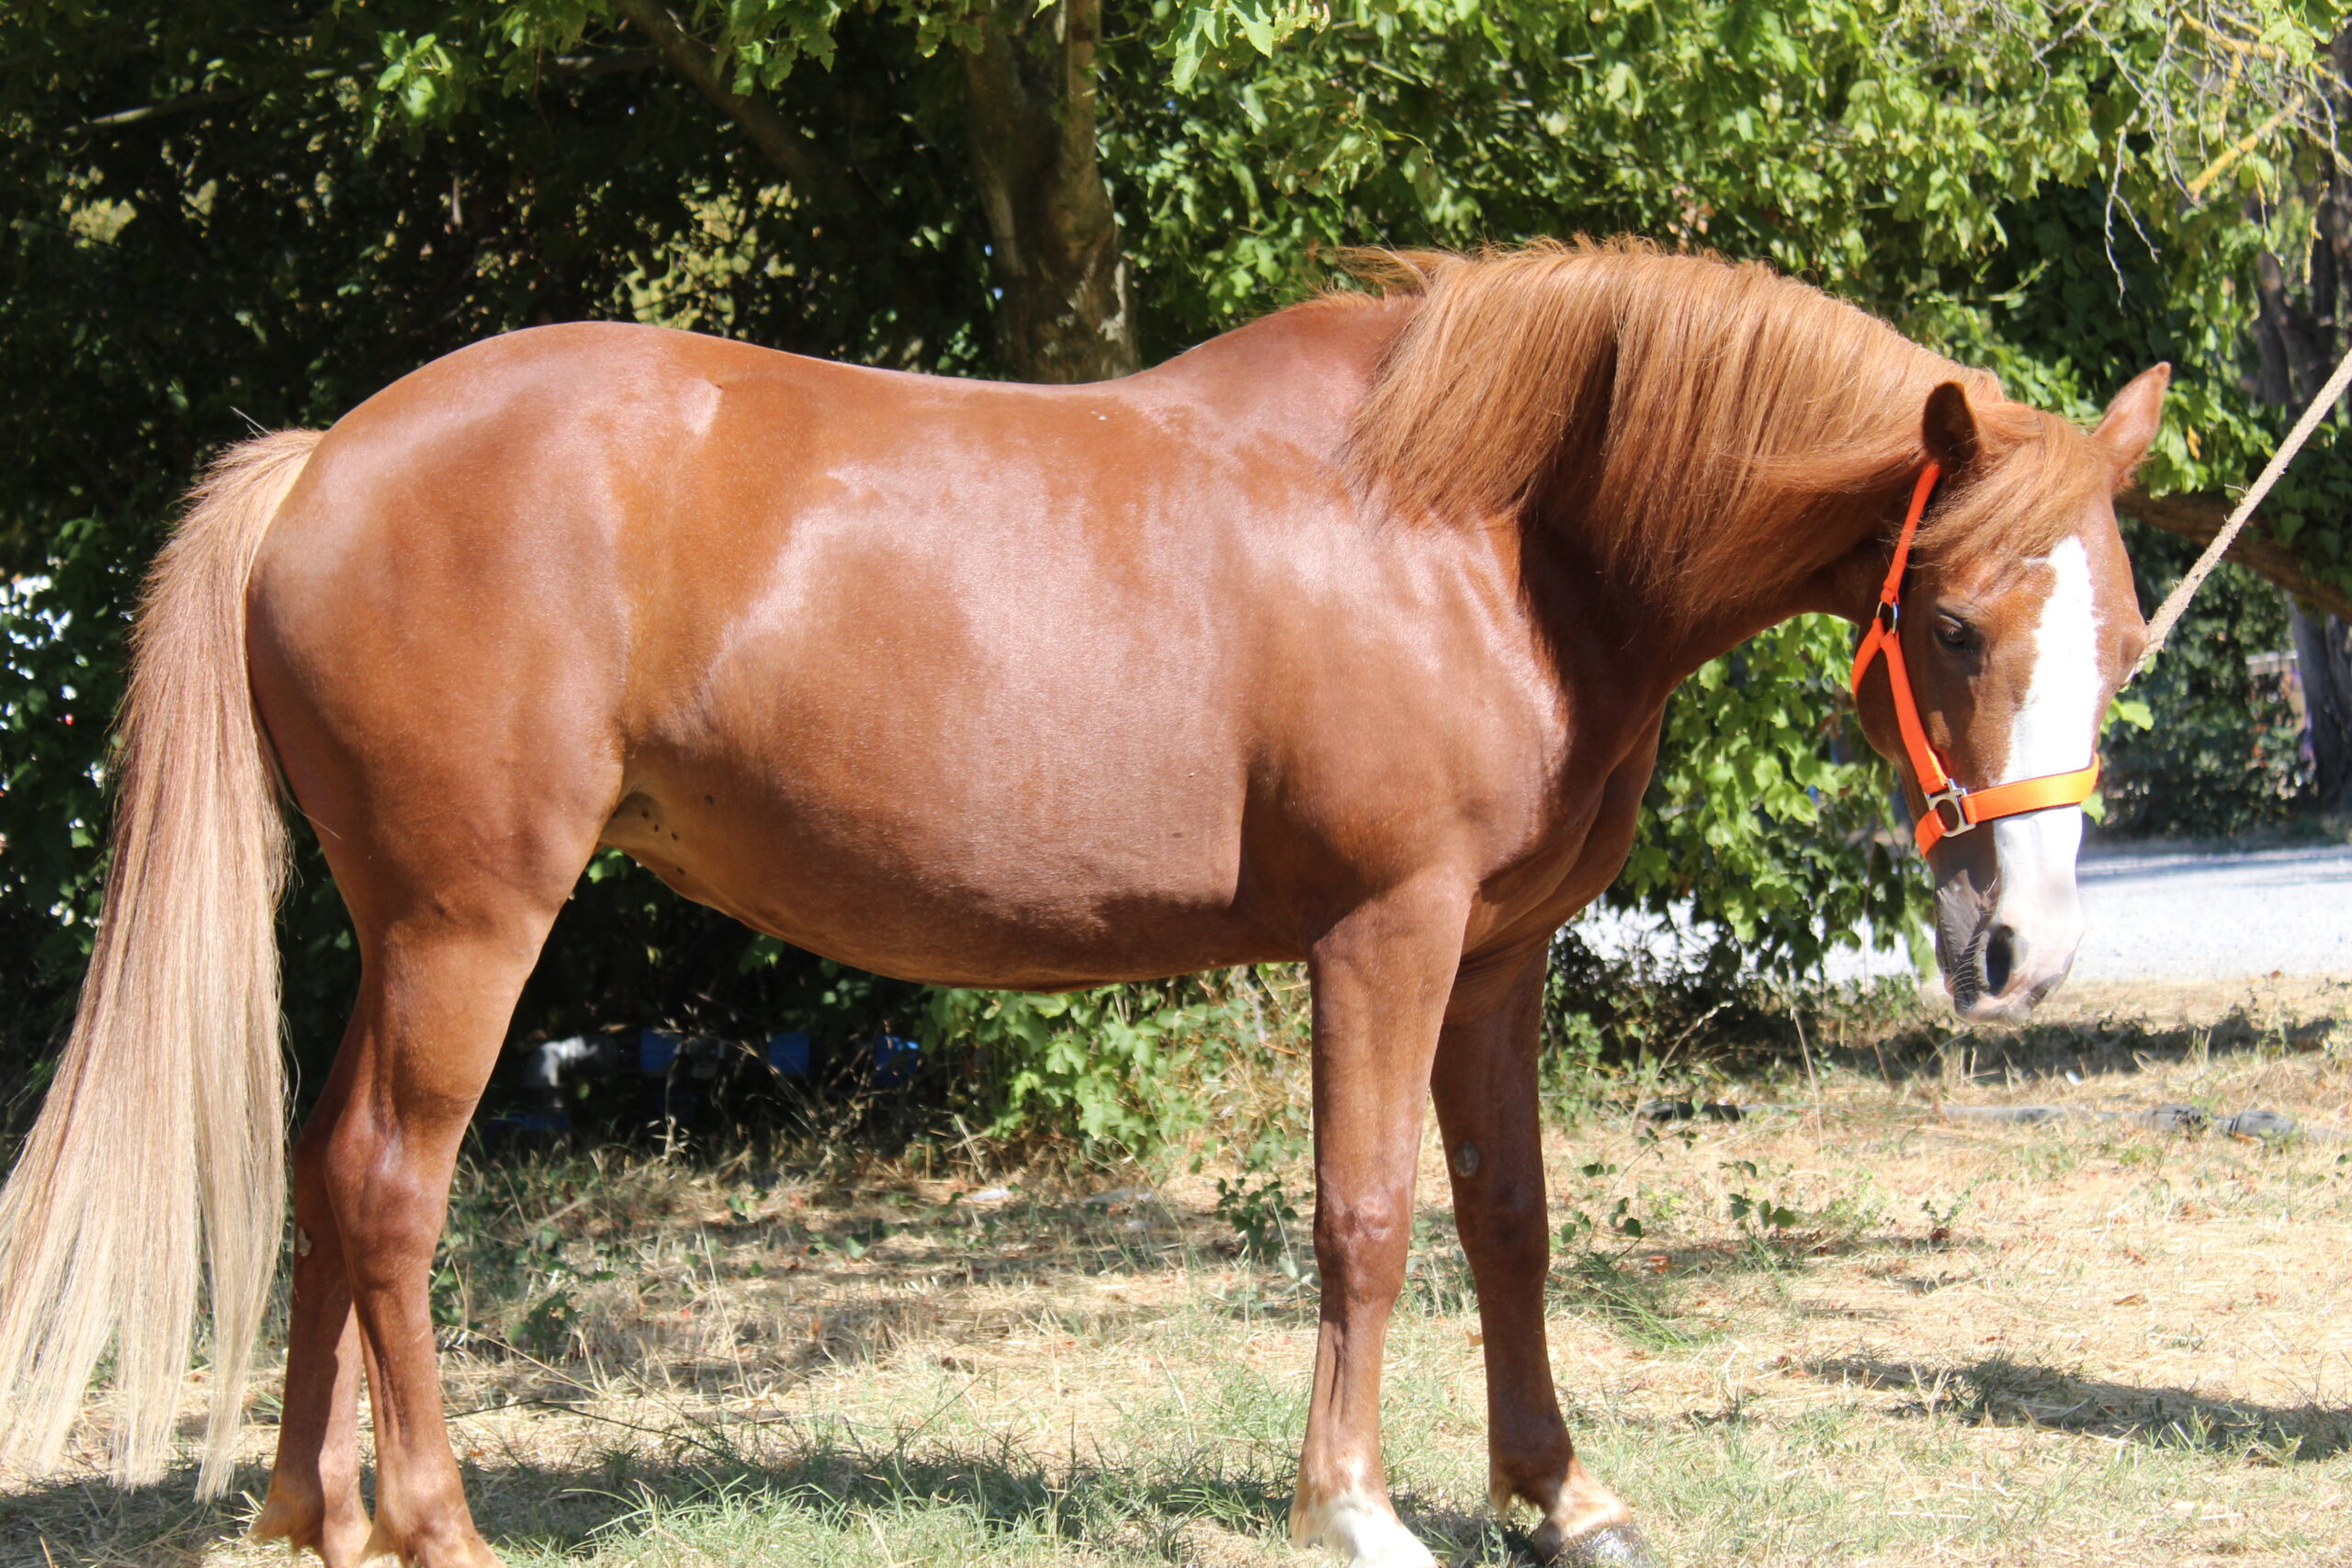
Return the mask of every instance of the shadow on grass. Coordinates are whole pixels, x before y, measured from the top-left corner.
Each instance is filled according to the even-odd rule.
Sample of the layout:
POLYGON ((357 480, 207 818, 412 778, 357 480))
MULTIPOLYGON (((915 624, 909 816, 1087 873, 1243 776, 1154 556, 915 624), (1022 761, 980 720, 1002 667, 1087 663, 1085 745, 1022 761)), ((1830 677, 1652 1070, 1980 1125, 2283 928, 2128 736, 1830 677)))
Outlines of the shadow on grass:
MULTIPOLYGON (((1975 1245, 1964 1239, 1935 1240, 1892 1232, 1792 1230, 1746 1233, 1729 1241, 1565 1252, 1555 1262, 1550 1280, 1550 1299, 1571 1310, 1609 1324, 1625 1339, 1662 1351, 1685 1350, 1720 1339, 1725 1325, 1693 1316, 1684 1300, 1691 1284, 1746 1277, 1804 1275, 1820 1261, 1868 1255, 1887 1258, 1870 1271, 1883 1278, 1908 1269, 1917 1259, 1936 1258, 1965 1265, 1975 1245)), ((1895 1280, 1918 1295, 1974 1276, 1965 1271, 1928 1280, 1895 1280)), ((1809 1314, 1815 1310, 1792 1304, 1792 1310, 1809 1314)))
POLYGON ((2242 1401, 2211 1399, 2177 1387, 2147 1388, 2080 1377, 2052 1369, 1996 1357, 1955 1368, 1858 1359, 1829 1359, 1806 1365, 1815 1377, 1917 1393, 1917 1402, 1898 1407, 1898 1414, 1918 1416, 1951 1413, 1968 1419, 2134 1441, 2153 1447, 2240 1454, 2254 1460, 2282 1463, 2330 1459, 2352 1449, 2352 1410, 2318 1406, 2270 1407, 2242 1401))
MULTIPOLYGON (((1287 1530, 1294 1457, 1208 1442, 1137 1468, 1043 1454, 1011 1438, 974 1446, 923 1441, 918 1430, 877 1443, 839 1426, 799 1430, 781 1438, 741 1440, 729 1428, 687 1422, 642 1450, 616 1449, 582 1467, 470 1462, 465 1465, 466 1492, 482 1533, 502 1554, 576 1557, 650 1535, 789 1552, 820 1538, 907 1529, 911 1514, 946 1515, 957 1534, 1025 1538, 1047 1551, 1115 1550, 1188 1564, 1255 1560, 1287 1530)), ((84 1568, 194 1568, 214 1546, 241 1533, 249 1506, 236 1495, 261 1492, 266 1471, 249 1466, 222 1502, 195 1502, 191 1468, 153 1485, 121 1491, 92 1480, 41 1485, 0 1500, 0 1563, 84 1568)), ((1396 1500, 1403 1520, 1450 1565, 1525 1562, 1526 1541, 1488 1519, 1400 1491, 1396 1500)))
MULTIPOLYGON (((503 1539, 564 1552, 667 1526, 677 1519, 740 1515, 860 1535, 912 1508, 956 1515, 963 1529, 985 1535, 1019 1535, 1053 1548, 1139 1552, 1186 1564, 1259 1559, 1266 1543, 1286 1538, 1295 1462, 1292 1453, 1213 1442, 1167 1455, 1147 1466, 1109 1466, 1080 1458, 1050 1459, 1007 1438, 987 1446, 931 1445, 902 1438, 878 1446, 842 1427, 803 1433, 778 1457, 723 1456, 721 1441, 668 1465, 616 1456, 600 1477, 502 1471, 492 1497, 503 1539)), ((1526 1561, 1526 1541, 1491 1520, 1402 1490, 1394 1498, 1402 1519, 1447 1564, 1498 1564, 1526 1561)))
POLYGON ((265 1467, 243 1467, 233 1479, 226 1500, 199 1502, 195 1495, 195 1469, 190 1465, 152 1484, 121 1489, 99 1478, 52 1479, 0 1497, 0 1563, 16 1568, 193 1568, 212 1546, 243 1531, 245 1506, 239 1494, 259 1495, 267 1483, 265 1467))
POLYGON ((1563 1259, 1565 1266, 1555 1269, 1549 1285, 1552 1299, 1569 1310, 1605 1324, 1624 1340, 1661 1352, 1687 1350, 1720 1337, 1721 1325, 1699 1323, 1689 1316, 1681 1301, 1681 1280, 1654 1269, 1645 1258, 1620 1258, 1589 1251, 1563 1259))
POLYGON ((1948 1076, 1956 1060, 1962 1077, 1997 1080, 2131 1075, 2155 1065, 2176 1066, 2200 1055, 2225 1056, 2278 1050, 2299 1055, 2324 1049, 2339 1024, 2330 1017, 2283 1022, 2237 1008, 2210 1025, 2156 1024, 2128 1017, 2029 1024, 2010 1029, 1968 1029, 1956 1024, 1925 1023, 1883 1037, 1873 1048, 1838 1047, 1819 1052, 1825 1059, 1866 1077, 1882 1077, 1891 1084, 1948 1076))

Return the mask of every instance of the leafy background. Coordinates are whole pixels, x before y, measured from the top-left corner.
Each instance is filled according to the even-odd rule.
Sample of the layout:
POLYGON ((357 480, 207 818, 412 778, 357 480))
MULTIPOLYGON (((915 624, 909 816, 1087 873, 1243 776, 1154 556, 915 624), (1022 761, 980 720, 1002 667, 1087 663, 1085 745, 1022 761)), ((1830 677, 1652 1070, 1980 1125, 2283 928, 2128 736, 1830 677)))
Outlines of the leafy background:
MULTIPOLYGON (((960 51, 985 6, 736 0, 676 7, 735 92, 764 96, 849 173, 860 219, 805 199, 604 0, 193 0, 176 6, 28 0, 0 16, 0 1078, 37 1085, 67 1014, 96 910, 105 746, 133 589, 179 494, 206 457, 257 427, 325 423, 406 371, 486 333, 582 316, 647 320, 865 362, 960 375, 1001 372, 986 229, 976 215, 960 51)), ((2148 362, 2173 360, 2179 391, 2144 477, 2154 491, 2217 493, 2245 480, 2285 422, 2248 390, 2249 269, 2312 222, 2298 193, 2326 153, 2324 45, 2342 19, 2336 6, 1859 0, 1333 0, 1329 5, 1113 0, 1103 10, 1097 144, 1135 275, 1145 357, 1156 359, 1322 284, 1335 246, 1475 243, 1545 233, 1634 231, 1771 263, 1886 315, 1925 342, 1998 372, 2012 393, 2083 418, 2148 362)), ((923 989, 846 972, 748 934, 608 856, 582 881, 517 1012, 516 1032, 650 1023, 736 1035, 805 1026, 841 1061, 876 1032, 910 1031, 969 1066, 938 1091, 1012 1127, 1026 1119, 1128 1145, 1160 1064, 1221 1028, 1240 981, 1024 998, 923 989)), ((1674 703, 1638 845, 1611 905, 1701 923, 1702 971, 1803 975, 1864 928, 1900 936, 1924 915, 1925 886, 1888 814, 1890 776, 1855 735, 1841 693, 1848 630, 1801 620, 1705 670, 1674 703)), ((2302 789, 2292 739, 2246 682, 2243 654, 2285 647, 2277 592, 2225 573, 2143 694, 2166 722, 2115 738, 2110 797, 2119 829, 2211 834, 2291 818, 2302 789)), ((355 976, 346 924, 313 852, 284 909, 291 1050, 314 1078, 337 1036, 355 976)), ((2273 507, 2271 530, 2320 578, 2345 583, 2352 436, 2329 423, 2273 507)), ((2134 531, 2144 598, 2183 564, 2169 540, 2134 531)))

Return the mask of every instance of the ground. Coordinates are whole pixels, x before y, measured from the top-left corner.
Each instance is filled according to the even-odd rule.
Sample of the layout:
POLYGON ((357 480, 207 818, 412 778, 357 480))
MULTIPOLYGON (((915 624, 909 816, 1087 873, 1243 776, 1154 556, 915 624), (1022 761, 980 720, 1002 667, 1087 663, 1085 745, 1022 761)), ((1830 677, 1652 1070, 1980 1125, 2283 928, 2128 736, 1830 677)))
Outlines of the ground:
MULTIPOLYGON (((2352 1129, 2352 1035, 2335 1025, 2352 986, 2290 979, 2254 986, 2080 987, 2031 1031, 1828 1031, 1796 1066, 1664 1079, 1678 1094, 1791 1107, 1655 1127, 1628 1111, 1662 1085, 1632 1077, 1553 1100, 1554 1361, 1587 1462, 1634 1503, 1672 1564, 2341 1564, 2352 1561, 2352 1143, 2307 1133, 2271 1143, 2087 1115, 2180 1101, 2222 1113, 2261 1105, 2318 1128, 2352 1129), (2032 1125, 1948 1117, 1947 1109, 2034 1103, 2084 1113, 2032 1125)), ((1283 1204, 1306 1207, 1300 1164, 1235 1180, 1208 1148, 1206 1168, 1044 1174, 815 1155, 779 1167, 609 1154, 468 1169, 440 1281, 454 1425, 483 1529, 511 1564, 1306 1563, 1282 1539, 1316 1316, 1283 1204)), ((1412 1280, 1389 1352, 1387 1450, 1402 1513, 1450 1563, 1525 1562, 1523 1538, 1485 1516, 1482 1352, 1433 1145, 1425 1148, 1412 1280)), ((237 1540, 275 1436, 263 1387, 238 1499, 195 1505, 187 1473, 124 1496, 96 1483, 91 1449, 61 1476, 13 1482, 0 1503, 0 1562, 236 1567, 282 1557, 237 1540)))
POLYGON ((2087 930, 2073 970, 2077 979, 2211 978, 2268 973, 2306 976, 2352 974, 2352 921, 2345 918, 2346 894, 2352 893, 2352 845, 2302 845, 2191 852, 2135 845, 2120 852, 2102 850, 2086 860, 2077 874, 2087 930))

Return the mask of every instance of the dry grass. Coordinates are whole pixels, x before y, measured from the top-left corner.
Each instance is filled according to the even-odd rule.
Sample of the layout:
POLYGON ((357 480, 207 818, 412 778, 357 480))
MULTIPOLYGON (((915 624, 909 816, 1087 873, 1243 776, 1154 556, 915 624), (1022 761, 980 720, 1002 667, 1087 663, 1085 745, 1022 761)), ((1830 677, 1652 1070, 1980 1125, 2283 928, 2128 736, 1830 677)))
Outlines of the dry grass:
MULTIPOLYGON (((2346 989, 2306 981, 2239 991, 2075 993, 2059 1017, 2021 1034, 1966 1033, 1918 1021, 1816 1032, 1811 1066, 1681 1082, 1677 1092, 1800 1109, 1649 1130, 1608 1105, 1555 1106, 1555 1223, 1575 1237, 1555 1264, 1554 1360, 1589 1461, 1639 1507, 1675 1563, 2337 1564, 2352 1562, 2352 1143, 2162 1134, 2089 1116, 2028 1127, 1944 1120, 1939 1105, 2042 1103, 2091 1111, 2179 1101, 2227 1111, 2254 1103, 2352 1129, 2352 1043, 2330 1024, 2346 989)), ((1312 1292, 1238 1248, 1209 1174, 1030 1177, 1000 1201, 975 1199, 985 1178, 929 1179, 847 1158, 710 1168, 613 1156, 469 1170, 438 1298, 454 1318, 447 1380, 477 1513, 511 1563, 1273 1563, 1295 1560, 1280 1538, 1314 1335, 1312 1292)), ((1523 1542, 1483 1517, 1483 1371, 1435 1150, 1424 1149, 1421 1233, 1390 1357, 1388 1450, 1404 1512, 1451 1562, 1524 1561, 1523 1542)), ((0 1562, 235 1565, 277 1559, 233 1539, 242 1510, 190 1504, 186 1478, 125 1497, 81 1473, 17 1485, 0 1503, 0 1562)), ((271 1434, 264 1409, 242 1483, 259 1493, 271 1434)))

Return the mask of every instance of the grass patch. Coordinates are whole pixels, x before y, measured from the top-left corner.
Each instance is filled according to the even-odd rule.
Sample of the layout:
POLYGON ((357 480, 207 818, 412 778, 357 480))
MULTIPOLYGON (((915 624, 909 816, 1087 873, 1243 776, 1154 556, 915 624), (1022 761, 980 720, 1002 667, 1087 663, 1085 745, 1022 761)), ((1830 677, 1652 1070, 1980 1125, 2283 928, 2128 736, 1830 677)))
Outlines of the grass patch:
MULTIPOLYGON (((2315 1125, 2352 1126, 2352 1067, 2322 1011, 2255 992, 2130 1014, 2110 998, 2018 1034, 1933 1030, 1913 1018, 1871 1039, 1815 1023, 1813 1068, 1704 1057, 1592 1096, 1550 1126, 1553 1363, 1585 1461, 1634 1502, 1673 1562, 1713 1564, 2343 1564, 2352 1536, 2352 1149, 2315 1137, 2262 1143, 2079 1117, 2025 1126, 1942 1119, 1940 1104, 2272 1106, 2315 1125), (1626 1113, 1650 1090, 1790 1109, 1659 1130, 1626 1113)), ((1022 1171, 789 1147, 704 1157, 581 1152, 465 1168, 436 1283, 453 1427, 479 1518, 510 1564, 1274 1564, 1298 1562, 1283 1539, 1317 1324, 1303 1159, 1243 1170, 1204 1144, 1202 1169, 1039 1165, 1022 1171)), ((1403 1513, 1450 1564, 1526 1562, 1524 1536, 1485 1513, 1485 1389, 1478 1322, 1432 1135, 1385 1387, 1388 1461, 1403 1513)), ((99 1485, 94 1446, 62 1477, 14 1480, 0 1499, 0 1563, 234 1568, 283 1559, 235 1539, 247 1504, 194 1505, 190 1473, 125 1495, 99 1485)), ((239 1484, 257 1497, 273 1437, 265 1386, 239 1484)))

